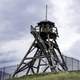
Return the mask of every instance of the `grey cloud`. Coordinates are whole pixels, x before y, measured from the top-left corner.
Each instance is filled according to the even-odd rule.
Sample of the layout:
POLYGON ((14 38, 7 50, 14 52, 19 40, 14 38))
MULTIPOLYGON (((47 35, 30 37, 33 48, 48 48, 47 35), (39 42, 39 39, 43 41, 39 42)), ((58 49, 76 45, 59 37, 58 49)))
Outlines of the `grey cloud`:
POLYGON ((70 27, 75 28, 76 32, 79 33, 80 33, 80 0, 73 0, 72 3, 72 4, 69 8, 69 15, 68 13, 69 17, 71 17, 70 21, 71 19, 71 22, 70 27))
POLYGON ((18 52, 14 51, 7 51, 9 52, 4 52, 0 53, 0 67, 5 66, 5 64, 13 64, 14 63, 15 65, 17 61, 21 61, 16 57, 16 53, 18 52))
POLYGON ((80 40, 79 40, 77 41, 76 41, 68 51, 72 57, 73 57, 80 60, 80 40))
MULTIPOLYGON (((36 23, 36 22, 41 20, 42 19, 43 19, 44 12, 45 6, 44 0, 33 0, 35 1, 31 0, 0 0, 0 47, 4 45, 5 47, 5 42, 9 42, 11 40, 20 39, 20 38, 25 36, 28 35, 29 37, 30 33, 30 25, 36 23)), ((1 52, 0 50, 0 67, 3 63, 3 66, 8 63, 13 64, 11 63, 15 63, 20 60, 18 58, 16 55, 16 54, 18 55, 19 53, 15 51, 13 51, 3 52, 5 51, 1 52)))
POLYGON ((6 1, 4 2, 6 3, 4 3, 2 8, 0 10, 0 19, 1 17, 0 22, 1 25, 0 26, 2 29, 4 26, 4 30, 2 31, 0 31, 0 40, 6 40, 4 41, 9 40, 20 38, 20 37, 25 35, 28 34, 29 34, 29 25, 33 24, 33 23, 38 21, 42 18, 40 16, 44 15, 43 14, 44 9, 43 11, 43 9, 44 5, 43 7, 44 3, 44 0, 38 1, 40 0, 34 0, 34 3, 33 0, 13 0, 9 1, 10 0, 6 1), (33 7, 34 9, 34 11, 30 11, 32 10, 33 7))

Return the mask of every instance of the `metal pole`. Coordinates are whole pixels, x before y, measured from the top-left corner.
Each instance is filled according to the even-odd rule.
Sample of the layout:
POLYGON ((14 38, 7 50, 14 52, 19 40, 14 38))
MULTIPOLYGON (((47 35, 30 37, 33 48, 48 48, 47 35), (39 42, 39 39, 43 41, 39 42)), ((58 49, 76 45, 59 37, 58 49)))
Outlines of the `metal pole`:
POLYGON ((72 72, 73 70, 73 57, 72 59, 72 72))
POLYGON ((77 69, 79 72, 79 61, 77 61, 77 69))
POLYGON ((3 75, 2 70, 3 72, 3 68, 1 68, 1 80, 2 80, 3 75))
POLYGON ((47 13, 48 9, 47 11, 48 5, 46 3, 46 22, 47 20, 47 13))

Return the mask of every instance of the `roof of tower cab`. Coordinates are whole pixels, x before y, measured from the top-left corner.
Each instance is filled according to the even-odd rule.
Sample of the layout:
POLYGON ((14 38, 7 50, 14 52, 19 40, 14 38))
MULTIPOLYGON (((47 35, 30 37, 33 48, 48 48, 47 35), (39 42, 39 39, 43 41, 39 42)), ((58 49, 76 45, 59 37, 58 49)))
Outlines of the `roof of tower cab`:
POLYGON ((38 24, 39 26, 43 24, 46 25, 46 24, 53 25, 54 28, 55 24, 55 23, 50 21, 44 20, 45 21, 40 21, 38 24))

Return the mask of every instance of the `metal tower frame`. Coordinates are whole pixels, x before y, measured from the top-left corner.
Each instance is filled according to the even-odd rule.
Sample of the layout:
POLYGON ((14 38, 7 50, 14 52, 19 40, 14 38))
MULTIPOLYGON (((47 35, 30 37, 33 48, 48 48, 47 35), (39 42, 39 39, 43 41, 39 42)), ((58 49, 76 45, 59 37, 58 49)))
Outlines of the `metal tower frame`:
POLYGON ((58 32, 57 28, 56 28, 54 23, 50 21, 42 21, 40 22, 39 22, 37 26, 34 26, 36 27, 31 26, 31 33, 34 37, 35 38, 31 46, 26 54, 20 64, 17 68, 13 75, 14 76, 19 73, 25 70, 26 70, 26 75, 38 73, 41 73, 49 71, 51 72, 62 71, 66 71, 68 69, 65 62, 60 50, 58 45, 56 41, 56 39, 58 36, 58 32))

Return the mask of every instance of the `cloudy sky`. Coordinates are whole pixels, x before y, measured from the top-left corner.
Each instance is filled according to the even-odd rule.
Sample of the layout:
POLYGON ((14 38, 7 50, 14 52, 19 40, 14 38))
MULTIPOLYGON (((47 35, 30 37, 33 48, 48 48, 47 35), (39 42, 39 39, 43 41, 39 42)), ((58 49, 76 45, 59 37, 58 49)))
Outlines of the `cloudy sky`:
POLYGON ((18 64, 26 53, 29 48, 29 47, 34 39, 32 35, 30 33, 30 25, 36 25, 36 23, 40 21, 45 19, 45 9, 46 1, 47 1, 48 7, 48 20, 55 22, 56 25, 58 29, 59 33, 59 38, 57 40, 62 53, 67 56, 73 57, 78 59, 80 60, 80 26, 80 0, 48 0, 0 0, 0 67, 5 66, 11 65, 18 64))

